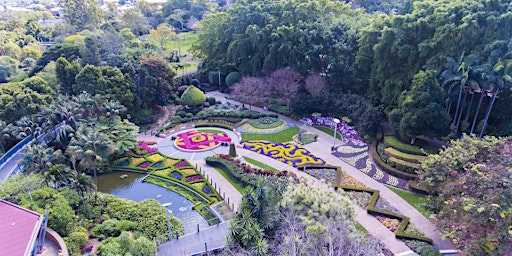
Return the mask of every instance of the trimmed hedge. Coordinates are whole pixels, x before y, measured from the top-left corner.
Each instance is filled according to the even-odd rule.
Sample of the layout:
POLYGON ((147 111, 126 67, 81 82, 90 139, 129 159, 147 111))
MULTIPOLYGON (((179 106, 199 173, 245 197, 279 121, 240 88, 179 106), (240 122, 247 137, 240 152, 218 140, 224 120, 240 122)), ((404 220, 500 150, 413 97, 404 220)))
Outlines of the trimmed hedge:
POLYGON ((379 156, 377 151, 376 146, 371 146, 371 151, 372 157, 377 166, 384 170, 387 173, 394 176, 404 179, 409 180, 413 180, 417 178, 417 174, 412 174, 405 172, 399 170, 395 168, 390 166, 384 162, 382 160, 379 156))
POLYGON ((416 181, 412 180, 411 180, 407 182, 410 190, 415 193, 426 195, 430 195, 433 193, 431 193, 427 190, 419 186, 419 185, 416 181))
POLYGON ((195 124, 195 128, 206 127, 214 127, 221 128, 231 130, 235 129, 231 126, 226 124, 216 123, 197 123, 199 124, 195 124))
POLYGON ((206 97, 204 93, 201 90, 194 86, 189 86, 184 92, 181 97, 181 103, 184 105, 191 107, 198 106, 202 106, 205 101, 206 101, 206 97))
POLYGON ((227 160, 220 158, 211 157, 207 157, 205 160, 207 164, 213 167, 217 167, 222 169, 226 171, 234 180, 240 183, 245 187, 249 186, 253 186, 255 180, 251 177, 242 172, 238 166, 234 163, 228 160, 227 160))
POLYGON ((413 163, 406 161, 393 157, 389 157, 388 160, 389 165, 407 173, 416 174, 416 172, 420 167, 420 165, 416 163, 413 163))
POLYGON ((425 156, 423 156, 405 153, 397 150, 395 148, 389 147, 384 150, 384 154, 390 157, 394 157, 402 160, 414 163, 422 163, 420 162, 427 159, 427 157, 425 156))
POLYGON ((433 240, 427 237, 415 235, 416 234, 406 233, 405 231, 410 221, 409 217, 399 214, 376 208, 375 206, 380 195, 380 192, 377 190, 369 189, 365 188, 344 186, 343 186, 338 187, 347 190, 352 191, 367 192, 372 195, 370 200, 368 204, 367 211, 369 214, 383 216, 388 218, 399 219, 400 223, 395 233, 395 237, 400 239, 415 240, 423 241, 430 244, 433 244, 433 240))
POLYGON ((401 142, 396 137, 392 136, 385 136, 384 139, 384 144, 388 147, 390 147, 402 152, 415 155, 419 155, 421 156, 425 155, 424 151, 421 148, 401 142))

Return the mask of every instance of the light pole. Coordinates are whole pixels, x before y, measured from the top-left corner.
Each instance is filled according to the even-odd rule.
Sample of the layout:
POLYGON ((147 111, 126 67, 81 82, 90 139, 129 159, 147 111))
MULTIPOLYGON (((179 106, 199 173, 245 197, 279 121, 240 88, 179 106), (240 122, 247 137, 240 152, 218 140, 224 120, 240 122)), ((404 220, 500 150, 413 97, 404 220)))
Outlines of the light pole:
POLYGON ((333 142, 332 151, 336 150, 335 149, 336 137, 337 130, 337 126, 340 122, 340 120, 336 118, 334 118, 333 121, 334 134, 334 138, 333 142))

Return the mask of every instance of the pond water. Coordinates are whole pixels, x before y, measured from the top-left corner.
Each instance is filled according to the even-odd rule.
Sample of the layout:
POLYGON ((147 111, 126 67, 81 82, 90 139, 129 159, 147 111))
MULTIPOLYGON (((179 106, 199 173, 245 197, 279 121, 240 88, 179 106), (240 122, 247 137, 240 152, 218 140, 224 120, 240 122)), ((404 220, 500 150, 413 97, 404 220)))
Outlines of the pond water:
POLYGON ((196 232, 198 223, 201 230, 202 229, 208 227, 207 221, 196 211, 192 209, 193 203, 177 193, 150 183, 142 182, 143 174, 128 172, 115 171, 111 173, 99 175, 97 179, 98 185, 98 191, 105 193, 109 193, 121 198, 129 199, 138 202, 148 199, 156 199, 160 204, 165 205, 170 212, 184 223, 185 230, 185 234, 196 232), (119 176, 128 175, 124 179, 119 176))

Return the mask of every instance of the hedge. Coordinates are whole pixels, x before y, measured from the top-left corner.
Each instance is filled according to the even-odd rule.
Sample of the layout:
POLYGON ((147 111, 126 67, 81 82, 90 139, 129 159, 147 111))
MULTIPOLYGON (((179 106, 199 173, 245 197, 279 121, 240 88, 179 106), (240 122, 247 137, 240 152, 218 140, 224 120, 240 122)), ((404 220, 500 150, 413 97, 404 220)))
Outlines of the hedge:
POLYGON ((205 159, 207 164, 213 167, 217 167, 222 169, 226 171, 234 180, 240 183, 244 186, 252 186, 255 182, 252 177, 243 173, 242 172, 238 166, 232 162, 221 158, 212 157, 208 157, 205 159))
POLYGON ((233 126, 227 125, 228 124, 214 123, 199 123, 194 125, 195 128, 208 127, 214 127, 221 128, 229 130, 233 130, 234 129, 233 126))
POLYGON ((417 178, 417 175, 401 171, 395 168, 390 166, 384 162, 382 160, 379 156, 377 151, 376 146, 371 146, 371 149, 372 157, 377 166, 384 170, 387 173, 394 176, 404 179, 409 180, 413 180, 417 178))
POLYGON ((384 139, 384 143, 387 147, 391 147, 399 151, 410 154, 417 155, 421 155, 419 156, 425 155, 424 151, 420 148, 415 146, 404 143, 398 140, 396 137, 392 136, 385 136, 384 139))
POLYGON ((372 195, 370 200, 368 204, 367 211, 369 214, 383 216, 388 218, 399 219, 400 223, 395 233, 395 237, 401 239, 417 240, 426 242, 433 245, 433 240, 427 237, 415 235, 416 234, 406 233, 405 231, 410 221, 409 217, 399 214, 380 209, 375 207, 381 193, 377 190, 365 188, 344 186, 340 186, 341 189, 347 190, 364 192, 368 192, 372 195))
POLYGON ((426 156, 422 156, 418 155, 410 154, 399 151, 394 148, 390 147, 389 147, 384 150, 384 154, 390 157, 394 157, 405 161, 416 163, 422 163, 420 162, 427 159, 427 157, 426 156))
POLYGON ((411 179, 408 183, 409 189, 413 192, 420 194, 426 195, 430 195, 433 193, 431 193, 427 190, 419 186, 419 185, 416 181, 412 180, 411 179))
POLYGON ((388 160, 389 165, 390 165, 395 168, 408 173, 415 174, 416 174, 416 172, 420 167, 420 165, 416 163, 413 163, 406 161, 393 157, 389 157, 388 160))

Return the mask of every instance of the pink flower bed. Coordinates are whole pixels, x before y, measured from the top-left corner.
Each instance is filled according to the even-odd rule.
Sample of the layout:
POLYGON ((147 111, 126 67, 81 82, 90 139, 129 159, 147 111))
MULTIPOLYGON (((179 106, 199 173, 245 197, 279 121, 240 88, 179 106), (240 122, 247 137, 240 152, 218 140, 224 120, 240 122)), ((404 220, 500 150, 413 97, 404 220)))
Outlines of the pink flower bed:
POLYGON ((174 165, 174 168, 177 168, 190 167, 190 166, 187 162, 182 160, 182 161, 179 162, 174 165))
POLYGON ((202 151, 211 149, 216 147, 223 142, 230 143, 231 139, 227 133, 219 134, 215 134, 203 133, 198 131, 192 130, 194 131, 189 131, 178 134, 175 142, 175 146, 181 150, 190 151, 202 151))
POLYGON ((156 142, 152 142, 140 141, 138 144, 141 150, 146 151, 148 154, 151 153, 158 151, 158 150, 159 149, 150 147, 152 145, 156 145, 156 142))
POLYGON ((199 175, 192 175, 194 176, 190 176, 185 179, 185 182, 189 183, 192 182, 204 179, 199 175))

